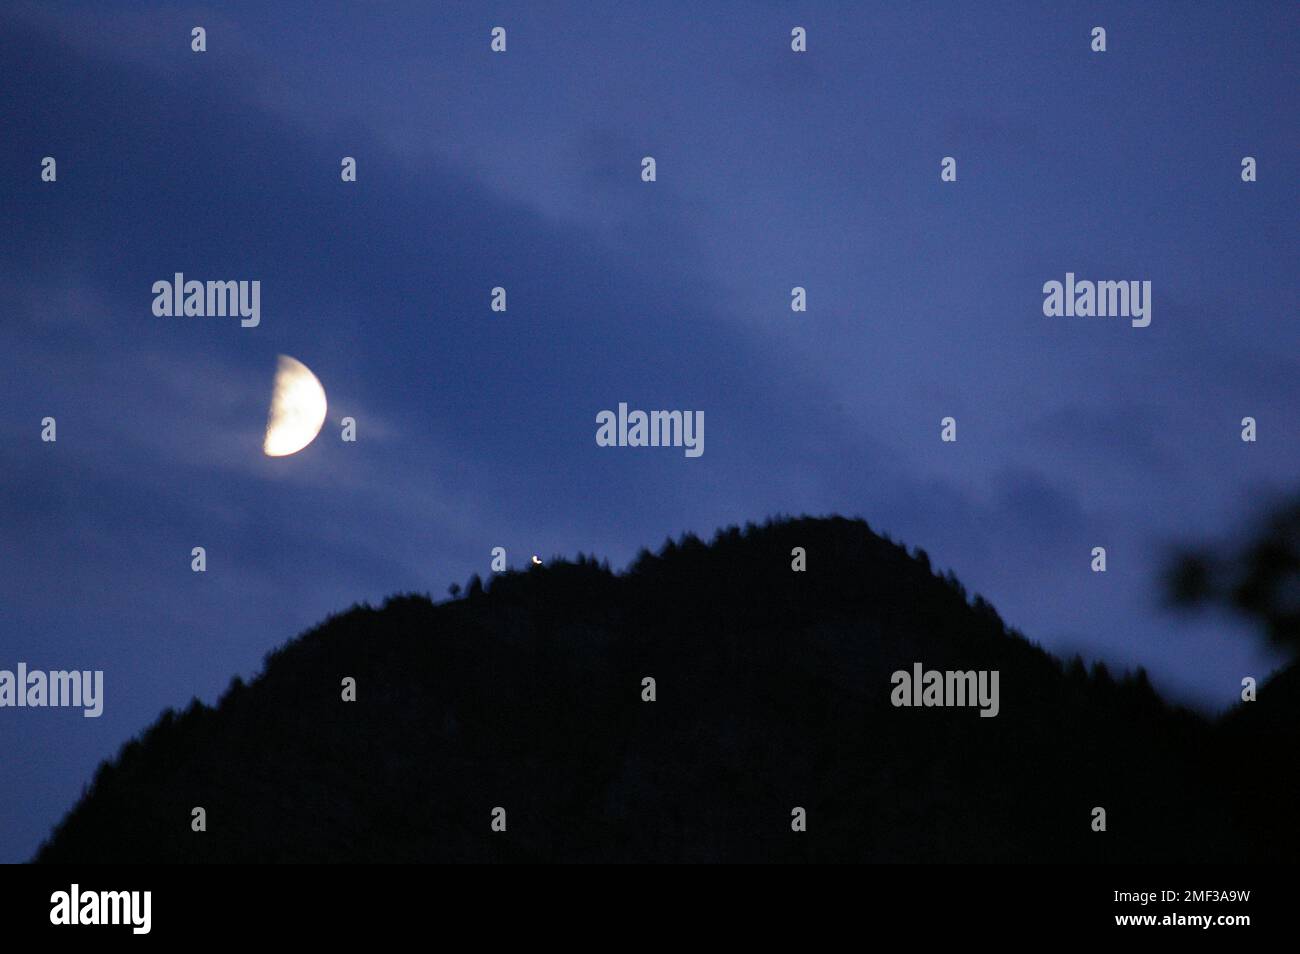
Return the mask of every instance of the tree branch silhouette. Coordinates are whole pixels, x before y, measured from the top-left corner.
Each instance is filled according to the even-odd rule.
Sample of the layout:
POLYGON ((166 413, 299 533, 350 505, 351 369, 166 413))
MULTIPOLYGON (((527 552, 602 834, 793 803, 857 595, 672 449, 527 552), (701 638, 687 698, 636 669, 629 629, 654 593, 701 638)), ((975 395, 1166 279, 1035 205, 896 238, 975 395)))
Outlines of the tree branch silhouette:
POLYGON ((1181 552, 1166 571, 1167 594, 1175 605, 1188 607, 1218 605, 1247 618, 1256 624, 1269 642, 1292 649, 1300 649, 1300 496, 1295 496, 1265 517, 1253 538, 1222 553, 1215 553, 1203 547, 1181 552))

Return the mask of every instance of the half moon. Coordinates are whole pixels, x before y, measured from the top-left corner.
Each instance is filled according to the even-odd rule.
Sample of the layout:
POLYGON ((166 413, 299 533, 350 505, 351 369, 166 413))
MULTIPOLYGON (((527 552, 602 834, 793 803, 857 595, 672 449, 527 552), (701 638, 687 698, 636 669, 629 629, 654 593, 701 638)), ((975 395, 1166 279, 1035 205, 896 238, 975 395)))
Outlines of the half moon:
POLYGON ((266 456, 277 457, 291 455, 303 449, 315 439, 322 427, 327 413, 327 403, 324 389, 317 377, 300 361, 285 355, 279 355, 263 448, 266 456))

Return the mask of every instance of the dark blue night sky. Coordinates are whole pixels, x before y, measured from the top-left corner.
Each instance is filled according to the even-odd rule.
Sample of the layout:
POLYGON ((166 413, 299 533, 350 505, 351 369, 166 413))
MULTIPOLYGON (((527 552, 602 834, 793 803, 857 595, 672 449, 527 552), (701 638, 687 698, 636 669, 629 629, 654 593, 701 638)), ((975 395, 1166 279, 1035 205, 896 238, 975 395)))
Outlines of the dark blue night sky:
POLYGON ((0 349, 0 668, 104 669, 105 711, 0 708, 0 861, 26 860, 106 757, 168 707, 215 698, 235 674, 255 674, 265 653, 331 613, 406 590, 442 595, 507 548, 510 564, 585 550, 624 566, 641 546, 777 513, 852 514, 928 553, 1046 649, 1147 668, 1162 693, 1212 712, 1236 701, 1242 675, 1262 677, 1279 664, 1236 622, 1168 612, 1157 584, 1170 545, 1230 535, 1295 481, 1300 407, 1296 203, 1298 9, 1294 3, 1150 4, 676 4, 93 4, 10 4, 0 19, 0 349), (307 451, 279 460, 260 453, 272 372, 280 352, 310 365, 330 395, 329 421, 307 451), (154 317, 150 286, 174 275, 261 281, 261 325, 245 330, 235 318, 154 317), (706 452, 597 447, 595 414, 619 406, 704 410, 706 452), (1152 282, 1152 321, 1044 317, 1042 284, 1066 276, 1152 282), (340 157, 357 157, 358 182, 340 182, 340 157), (808 53, 790 52, 792 26, 808 28, 808 53), (1092 547, 1108 548, 1108 573, 1089 571, 1092 547), (507 53, 488 50, 494 25, 508 28, 507 53), (41 157, 57 157, 58 182, 40 181, 41 157), (1258 182, 1241 182, 1241 157, 1258 158, 1258 182), (190 572, 191 547, 207 548, 208 572, 190 572), (1107 53, 1090 52, 1092 26, 1108 29, 1107 53), (940 182, 941 157, 957 158, 958 181, 940 182), (1259 420, 1256 444, 1239 439, 1243 416, 1259 420), (339 440, 341 417, 357 419, 357 443, 339 440), (193 26, 207 28, 208 52, 190 52, 193 26), (939 441, 944 416, 958 420, 957 443, 939 441), (808 289, 807 313, 789 308, 794 285, 808 289), (57 443, 39 440, 43 417, 57 418, 57 443), (508 289, 508 312, 488 308, 496 285, 508 289), (658 182, 640 181, 645 155, 656 157, 658 182))

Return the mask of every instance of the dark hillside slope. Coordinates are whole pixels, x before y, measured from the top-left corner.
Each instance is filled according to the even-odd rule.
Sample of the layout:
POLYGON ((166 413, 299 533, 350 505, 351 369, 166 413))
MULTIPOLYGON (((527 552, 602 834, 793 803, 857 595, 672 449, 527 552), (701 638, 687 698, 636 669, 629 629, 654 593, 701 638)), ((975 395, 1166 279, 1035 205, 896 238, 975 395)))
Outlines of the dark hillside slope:
POLYGON ((93 784, 41 849, 39 861, 767 861, 1158 861, 1245 860, 1278 852, 1271 822, 1244 809, 1220 728, 1161 702, 1141 675, 1116 681, 1104 669, 1062 664, 1003 625, 993 608, 932 571, 927 559, 873 533, 864 522, 836 518, 788 520, 720 532, 709 545, 688 536, 616 576, 587 558, 495 576, 485 593, 473 580, 466 598, 440 604, 409 596, 338 615, 268 656, 264 673, 247 686, 236 680, 214 709, 197 703, 163 718, 97 772, 93 784), (1000 671, 1000 714, 981 719, 977 708, 894 708, 890 675, 917 662, 929 669, 1000 671), (791 572, 791 548, 807 550, 807 572, 791 572), (1092 807, 1107 809, 1107 832, 1091 831, 1092 807), (341 679, 357 679, 357 702, 341 701, 341 679), (207 832, 190 830, 194 806, 206 808, 207 832), (491 831, 491 811, 506 808, 508 831, 491 831), (657 702, 641 701, 644 676, 657 680, 657 702), (791 810, 807 811, 807 832, 791 831, 791 810))

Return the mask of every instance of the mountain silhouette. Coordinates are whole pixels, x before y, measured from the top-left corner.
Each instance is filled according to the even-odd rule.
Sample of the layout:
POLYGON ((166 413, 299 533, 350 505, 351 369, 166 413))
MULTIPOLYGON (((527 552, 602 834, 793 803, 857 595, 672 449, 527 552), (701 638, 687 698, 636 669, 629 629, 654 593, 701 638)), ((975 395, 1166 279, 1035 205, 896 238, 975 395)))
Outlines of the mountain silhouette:
POLYGON ((214 708, 195 701, 183 712, 170 711, 97 771, 93 782, 36 855, 39 862, 795 861, 1168 862, 1291 860, 1300 841, 1291 807, 1300 789, 1294 766, 1300 676, 1294 666, 1261 689, 1260 698, 1214 721, 1161 701, 1142 671, 1116 679, 1102 666, 1060 661, 1007 627, 992 606, 931 567, 927 556, 872 532, 865 522, 836 517, 787 519, 719 531, 709 545, 690 535, 641 556, 621 575, 583 555, 470 581, 463 597, 439 603, 412 594, 341 613, 268 655, 263 673, 247 685, 236 678, 214 708), (971 707, 895 707, 891 674, 917 663, 929 670, 997 670, 1001 705, 992 719, 971 707), (806 551, 806 572, 791 570, 794 547, 806 551), (356 701, 343 701, 343 679, 356 679, 356 701), (190 829, 196 806, 206 812, 206 831, 190 829), (1106 831, 1092 830, 1095 807, 1106 809, 1106 831), (806 812, 806 832, 791 829, 796 807, 806 812), (643 701, 643 678, 655 679, 655 701, 643 701), (491 828, 497 807, 505 809, 506 831, 491 828))

